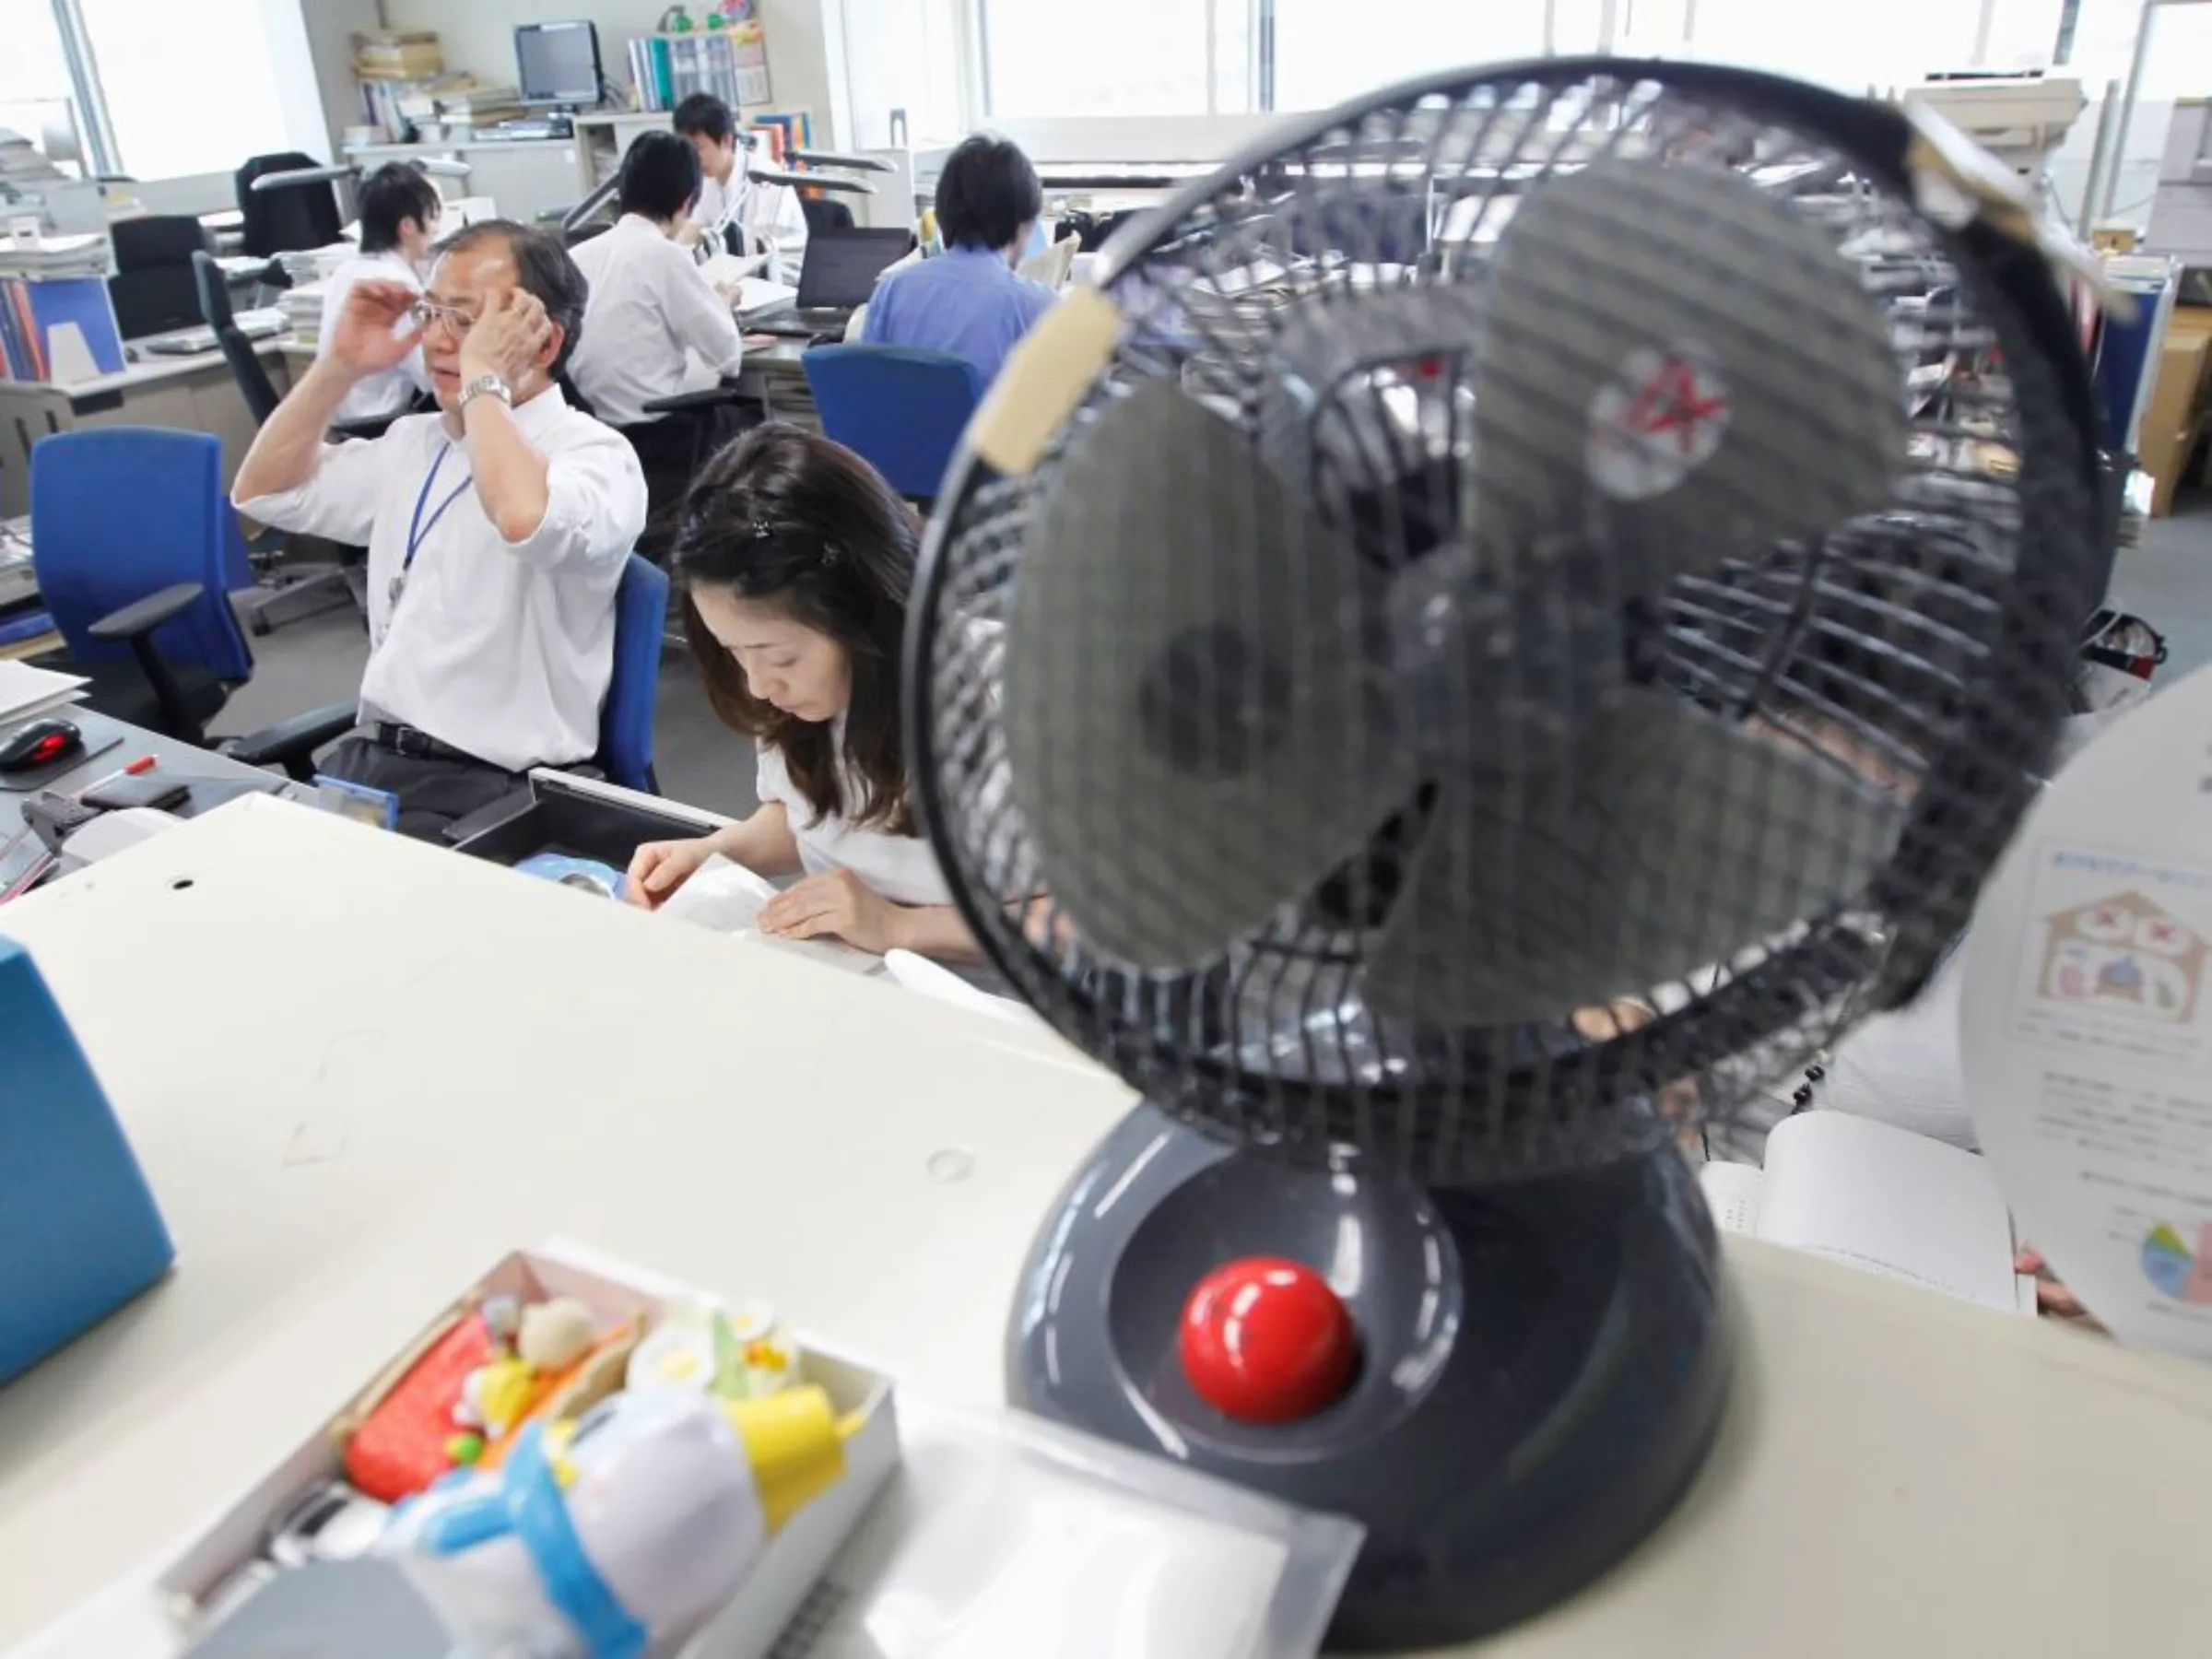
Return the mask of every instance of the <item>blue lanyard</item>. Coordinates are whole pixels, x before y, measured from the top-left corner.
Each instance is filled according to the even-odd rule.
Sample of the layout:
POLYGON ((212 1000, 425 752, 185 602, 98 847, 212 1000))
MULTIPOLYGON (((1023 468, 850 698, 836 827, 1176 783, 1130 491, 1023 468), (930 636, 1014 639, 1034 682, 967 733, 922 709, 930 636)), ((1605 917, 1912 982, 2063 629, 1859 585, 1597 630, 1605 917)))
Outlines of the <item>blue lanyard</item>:
POLYGON ((439 504, 426 524, 423 515, 444 459, 452 447, 450 442, 441 445, 425 478, 415 507, 406 548, 402 574, 410 572, 420 546, 452 505, 470 486, 474 477, 465 477, 439 504))

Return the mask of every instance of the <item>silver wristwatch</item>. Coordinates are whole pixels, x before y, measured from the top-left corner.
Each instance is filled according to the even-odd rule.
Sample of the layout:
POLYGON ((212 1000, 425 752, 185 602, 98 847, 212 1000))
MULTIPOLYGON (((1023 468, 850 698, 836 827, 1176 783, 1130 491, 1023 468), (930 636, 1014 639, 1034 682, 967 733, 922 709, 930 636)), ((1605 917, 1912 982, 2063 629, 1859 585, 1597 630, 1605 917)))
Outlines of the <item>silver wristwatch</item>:
POLYGON ((471 401, 479 395, 492 395, 512 409, 513 402, 512 389, 504 380, 495 374, 484 374, 466 383, 461 390, 456 407, 464 410, 471 401))

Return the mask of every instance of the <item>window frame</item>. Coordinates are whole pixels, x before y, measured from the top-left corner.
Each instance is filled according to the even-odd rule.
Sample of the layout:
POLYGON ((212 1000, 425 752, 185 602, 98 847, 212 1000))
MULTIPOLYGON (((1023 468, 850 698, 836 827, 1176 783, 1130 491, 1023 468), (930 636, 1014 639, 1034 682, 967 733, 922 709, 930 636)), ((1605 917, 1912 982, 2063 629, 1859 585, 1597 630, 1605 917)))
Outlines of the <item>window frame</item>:
MULTIPOLYGON (((1015 140, 1040 163, 1213 161, 1223 159, 1286 116, 1313 112, 1274 108, 1265 37, 1273 0, 1193 0, 1206 8, 1208 44, 1219 41, 1220 7, 1242 5, 1251 9, 1260 41, 1253 53, 1257 112, 1209 111, 1166 117, 1021 118, 994 116, 989 107, 985 13, 992 0, 952 0, 959 110, 964 130, 994 130, 1015 140)), ((1631 49, 1635 0, 1595 0, 1598 37, 1593 50, 1601 53, 1631 49)), ((1999 0, 1980 0, 1978 22, 1968 68, 1987 65, 1999 0)), ((1561 9, 1574 0, 1542 0, 1546 53, 1557 52, 1561 9)), ((1685 6, 1685 36, 1676 50, 1689 53, 1698 46, 1696 0, 1685 6)), ((1209 106, 1218 95, 1218 78, 1210 71, 1206 77, 1209 106)))

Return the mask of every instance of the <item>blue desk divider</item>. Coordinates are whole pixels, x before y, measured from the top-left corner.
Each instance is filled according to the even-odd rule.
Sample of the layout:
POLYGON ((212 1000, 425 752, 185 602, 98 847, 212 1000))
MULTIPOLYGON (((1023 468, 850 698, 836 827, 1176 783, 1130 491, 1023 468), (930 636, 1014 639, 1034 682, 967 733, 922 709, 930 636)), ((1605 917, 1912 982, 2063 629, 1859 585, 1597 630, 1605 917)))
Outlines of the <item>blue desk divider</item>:
POLYGON ((28 953, 0 937, 0 1383, 20 1373, 160 1279, 173 1261, 173 1246, 139 1166, 79 1045, 28 953))

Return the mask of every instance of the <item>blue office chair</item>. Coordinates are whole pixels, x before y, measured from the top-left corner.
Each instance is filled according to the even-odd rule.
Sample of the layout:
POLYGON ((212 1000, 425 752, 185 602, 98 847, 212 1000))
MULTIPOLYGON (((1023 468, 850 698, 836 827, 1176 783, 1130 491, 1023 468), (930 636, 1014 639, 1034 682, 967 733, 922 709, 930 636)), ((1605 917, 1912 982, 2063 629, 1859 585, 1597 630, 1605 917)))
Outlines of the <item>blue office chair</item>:
POLYGON ((88 700, 100 712, 194 744, 204 743, 206 724, 253 673, 252 656, 227 594, 247 580, 243 540, 222 484, 220 441, 209 434, 152 428, 108 427, 50 435, 34 445, 30 473, 33 566, 41 594, 65 642, 65 653, 41 664, 89 678, 88 700))
POLYGON ((623 787, 658 794, 658 785, 653 760, 653 723, 659 686, 662 649, 670 594, 669 578, 650 561, 633 553, 629 559, 617 594, 614 656, 611 679, 601 714, 599 752, 594 763, 609 781, 623 787))
POLYGON ((805 352, 801 360, 826 435, 865 458, 902 497, 924 502, 934 500, 959 439, 982 394, 982 380, 974 363, 952 354, 899 347, 866 345, 821 346, 805 352))
MULTIPOLYGON (((617 591, 615 636, 610 683, 601 712, 598 753, 576 771, 596 773, 623 787, 658 794, 653 743, 663 640, 669 600, 669 578, 649 561, 635 553, 629 555, 617 591)), ((277 767, 302 782, 313 779, 316 754, 355 727, 358 705, 350 701, 312 711, 225 746, 226 754, 246 765, 277 767)), ((458 821, 446 831, 455 841, 512 810, 503 801, 458 821)))

